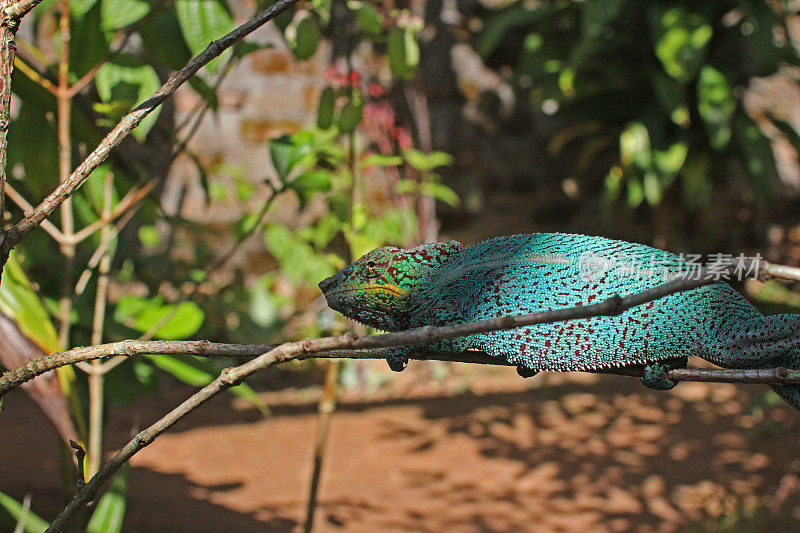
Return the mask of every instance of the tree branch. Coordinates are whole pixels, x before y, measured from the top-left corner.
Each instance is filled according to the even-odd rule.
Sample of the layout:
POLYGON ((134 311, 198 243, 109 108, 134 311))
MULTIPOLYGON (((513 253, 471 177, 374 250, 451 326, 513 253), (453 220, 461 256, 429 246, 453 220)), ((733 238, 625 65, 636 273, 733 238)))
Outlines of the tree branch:
MULTIPOLYGON (((81 186, 94 169, 108 157, 110 151, 121 143, 141 121, 144 117, 156 108, 180 86, 212 59, 256 29, 293 5, 300 0, 279 0, 275 3, 223 37, 209 44, 203 52, 196 56, 183 68, 171 76, 164 85, 147 100, 126 115, 121 120, 86 159, 80 164, 66 181, 60 185, 35 208, 34 212, 27 216, 7 232, 4 241, 0 245, 0 264, 4 263, 9 251, 31 232, 77 189, 81 186)), ((21 0, 22 3, 37 0, 21 0)))

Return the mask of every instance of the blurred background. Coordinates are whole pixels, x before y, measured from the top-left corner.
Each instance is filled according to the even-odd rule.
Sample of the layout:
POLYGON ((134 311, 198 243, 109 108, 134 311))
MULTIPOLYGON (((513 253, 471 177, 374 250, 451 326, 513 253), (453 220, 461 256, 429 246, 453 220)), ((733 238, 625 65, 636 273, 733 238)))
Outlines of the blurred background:
MULTIPOLYGON (((451 238, 469 244, 492 236, 530 232, 575 232, 645 243, 678 253, 760 254, 772 262, 800 265, 800 1, 475 0, 310 0, 299 4, 212 62, 145 121, 50 222, 19 245, 0 284, 0 364, 10 369, 29 357, 77 346, 134 338, 268 343, 341 333, 355 326, 327 308, 317 282, 378 245, 409 246, 451 238)), ((135 457, 100 504, 81 519, 89 531, 291 531, 304 525, 310 499, 316 501, 315 530, 614 531, 796 531, 800 522, 799 416, 763 386, 684 383, 666 394, 645 390, 636 379, 575 373, 519 378, 513 369, 414 361, 403 374, 392 374, 383 362, 306 362, 270 369, 211 402, 135 457), (319 480, 318 494, 308 498, 313 477, 319 480)), ((9 225, 62 181, 123 114, 142 101, 194 54, 269 3, 250 0, 46 0, 27 17, 19 31, 9 149, 9 225)), ((64 438, 85 443, 89 476, 106 456, 235 361, 161 355, 99 362, 61 369, 7 396, 0 418, 0 523, 11 530, 28 508, 46 520, 55 516, 75 482, 64 438)), ((800 293, 788 283, 749 281, 735 286, 766 313, 798 312, 800 293)))

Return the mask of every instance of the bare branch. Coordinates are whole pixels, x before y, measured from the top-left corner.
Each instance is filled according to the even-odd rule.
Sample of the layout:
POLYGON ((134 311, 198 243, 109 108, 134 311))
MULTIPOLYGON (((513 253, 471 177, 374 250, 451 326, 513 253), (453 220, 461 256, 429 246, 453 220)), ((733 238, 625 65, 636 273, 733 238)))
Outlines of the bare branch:
MULTIPOLYGON (((7 233, 5 229, 5 193, 7 158, 7 138, 11 120, 10 106, 11 102, 11 78, 16 50, 15 35, 18 25, 18 20, 4 16, 0 22, 0 251, 4 246, 7 241, 7 233)), ((0 252, 0 270, 5 263, 7 255, 0 252)), ((7 6, 7 2, 3 1, 0 5, 7 6)))
POLYGON ((21 18, 42 1, 43 0, 20 0, 4 8, 4 15, 9 18, 17 20, 21 18))
POLYGON ((0 246, 0 263, 4 260, 12 248, 30 233, 78 188, 82 185, 91 172, 108 157, 110 151, 120 144, 142 120, 148 114, 155 109, 181 85, 212 59, 256 29, 293 5, 300 0, 278 0, 277 2, 223 37, 213 42, 200 54, 196 56, 183 68, 171 76, 164 85, 147 100, 126 115, 121 120, 86 159, 74 171, 69 178, 39 204, 31 215, 26 217, 7 232, 5 240, 0 246))

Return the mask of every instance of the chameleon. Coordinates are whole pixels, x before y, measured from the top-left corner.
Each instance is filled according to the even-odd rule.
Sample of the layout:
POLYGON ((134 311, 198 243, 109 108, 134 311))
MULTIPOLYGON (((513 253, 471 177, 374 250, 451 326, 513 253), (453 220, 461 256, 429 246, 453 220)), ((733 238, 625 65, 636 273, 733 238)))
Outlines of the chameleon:
MULTIPOLYGON (((431 325, 449 325, 513 314, 524 314, 595 303, 613 296, 627 297, 689 273, 684 257, 645 245, 585 235, 554 233, 538 233, 496 237, 467 247, 456 241, 433 243, 409 249, 386 246, 375 249, 319 284, 329 307, 356 321, 383 331, 395 332, 431 325)), ((428 351, 454 353, 475 349, 517 367, 518 373, 526 378, 542 371, 582 371, 634 366, 643 366, 642 383, 651 389, 668 390, 677 384, 667 378, 668 369, 686 366, 687 358, 695 355, 725 368, 800 368, 800 315, 784 314, 765 316, 721 278, 712 283, 646 303, 614 316, 599 316, 476 334, 436 342, 425 347, 428 351)), ((386 359, 393 370, 402 371, 415 347, 393 348, 386 359)), ((800 385, 773 386, 783 399, 800 410, 800 385)))

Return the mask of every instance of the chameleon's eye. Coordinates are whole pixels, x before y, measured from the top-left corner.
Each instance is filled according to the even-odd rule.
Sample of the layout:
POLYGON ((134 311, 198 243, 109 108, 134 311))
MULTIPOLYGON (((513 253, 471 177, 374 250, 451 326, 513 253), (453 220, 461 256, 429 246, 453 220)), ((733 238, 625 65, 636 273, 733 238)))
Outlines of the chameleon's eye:
POLYGON ((375 249, 359 264, 361 265, 358 270, 358 274, 362 279, 369 280, 383 276, 391 262, 392 255, 390 251, 386 249, 375 249))

